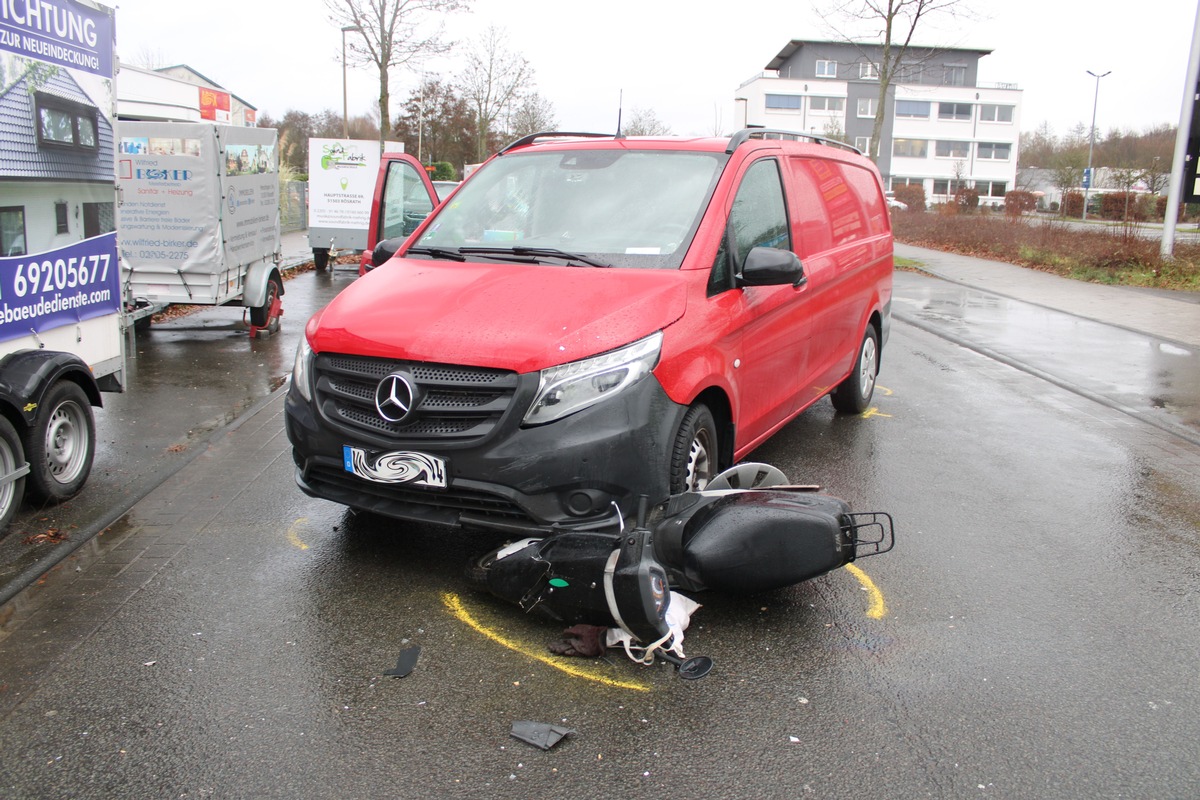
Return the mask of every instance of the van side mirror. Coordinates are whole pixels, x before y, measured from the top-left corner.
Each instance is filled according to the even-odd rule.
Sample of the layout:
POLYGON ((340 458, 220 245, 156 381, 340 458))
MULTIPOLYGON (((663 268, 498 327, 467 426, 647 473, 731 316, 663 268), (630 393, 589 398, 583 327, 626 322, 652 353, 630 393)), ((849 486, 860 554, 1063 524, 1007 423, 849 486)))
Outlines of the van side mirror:
POLYGON ((403 237, 395 237, 380 241, 372 251, 371 262, 374 268, 382 265, 392 258, 406 239, 403 237))
POLYGON ((738 285, 747 286, 790 285, 798 287, 804 284, 807 280, 800 260, 792 251, 759 246, 751 249, 746 259, 741 272, 738 276, 738 285))

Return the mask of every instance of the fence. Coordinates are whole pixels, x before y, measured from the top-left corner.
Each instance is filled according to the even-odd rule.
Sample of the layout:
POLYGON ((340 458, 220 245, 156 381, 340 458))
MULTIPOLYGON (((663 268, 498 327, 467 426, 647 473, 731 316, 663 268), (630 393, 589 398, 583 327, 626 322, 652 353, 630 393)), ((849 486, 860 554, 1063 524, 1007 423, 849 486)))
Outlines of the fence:
POLYGON ((303 181, 289 181, 284 184, 280 196, 280 225, 281 233, 303 230, 307 228, 307 221, 308 183, 303 181))

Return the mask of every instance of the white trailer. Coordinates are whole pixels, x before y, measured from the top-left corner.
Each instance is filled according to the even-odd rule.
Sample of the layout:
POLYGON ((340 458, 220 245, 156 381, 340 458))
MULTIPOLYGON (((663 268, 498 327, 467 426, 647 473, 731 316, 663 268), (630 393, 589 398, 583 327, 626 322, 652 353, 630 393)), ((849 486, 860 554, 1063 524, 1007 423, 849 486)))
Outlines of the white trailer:
MULTIPOLYGON (((315 269, 319 272, 326 270, 332 255, 339 251, 360 252, 367 248, 375 186, 381 161, 380 145, 376 140, 310 138, 308 142, 309 196, 307 227, 309 242, 313 252, 315 269)), ((388 153, 403 153, 403 143, 386 142, 383 150, 388 153)))
POLYGON ((250 335, 278 330, 284 288, 279 265, 281 258, 279 207, 277 133, 274 129, 240 127, 204 122, 195 123, 126 121, 120 124, 117 163, 121 272, 124 301, 132 316, 139 319, 169 304, 239 305, 249 309, 250 335))
POLYGON ((122 391, 125 362, 120 279, 115 230, 113 44, 113 10, 91 1, 72 0, 57 7, 52 26, 49 13, 5 14, 0 47, 0 73, 6 76, 0 91, 0 117, 10 121, 0 128, 0 529, 8 522, 27 494, 40 503, 63 501, 78 493, 89 475, 96 445, 92 407, 101 405, 101 391, 122 391))

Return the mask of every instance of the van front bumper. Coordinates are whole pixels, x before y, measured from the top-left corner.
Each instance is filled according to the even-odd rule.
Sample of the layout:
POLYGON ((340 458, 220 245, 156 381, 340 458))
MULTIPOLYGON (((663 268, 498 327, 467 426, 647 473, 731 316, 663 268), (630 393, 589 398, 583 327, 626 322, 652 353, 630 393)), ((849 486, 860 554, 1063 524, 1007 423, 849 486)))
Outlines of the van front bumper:
POLYGON ((297 484, 305 494, 385 516, 427 523, 533 533, 601 526, 632 513, 640 496, 646 496, 652 505, 668 498, 670 457, 674 437, 686 408, 671 401, 653 376, 649 376, 614 397, 546 425, 520 427, 523 410, 516 408, 494 434, 468 447, 445 446, 433 441, 412 440, 392 449, 431 456, 445 463, 446 487, 436 488, 410 483, 383 483, 361 477, 345 469, 345 447, 364 449, 372 459, 388 450, 327 423, 293 387, 286 398, 286 431, 293 448, 297 484))

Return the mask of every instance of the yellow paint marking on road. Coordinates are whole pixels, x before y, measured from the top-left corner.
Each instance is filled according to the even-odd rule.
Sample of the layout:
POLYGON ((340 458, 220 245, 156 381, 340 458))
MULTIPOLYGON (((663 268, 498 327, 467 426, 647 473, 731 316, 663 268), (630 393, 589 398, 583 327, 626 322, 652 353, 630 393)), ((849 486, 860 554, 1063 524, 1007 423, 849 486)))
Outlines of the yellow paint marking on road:
POLYGON ((875 417, 891 418, 893 415, 881 413, 877 407, 871 407, 860 416, 865 419, 875 417))
POLYGON ((867 591, 870 597, 871 604, 867 612, 867 616, 874 619, 882 619, 887 613, 885 601, 882 593, 865 573, 858 567, 852 564, 846 564, 844 568, 853 575, 867 591))
POLYGON ((875 386, 875 390, 881 392, 886 396, 891 396, 895 393, 888 388, 882 386, 877 383, 875 386))
POLYGON ((301 550, 306 550, 310 547, 300 539, 298 530, 302 525, 308 521, 307 518, 299 518, 290 526, 287 535, 288 543, 301 550))
POLYGON ((649 686, 636 682, 616 680, 587 669, 567 664, 527 648, 509 639, 475 619, 463 604, 459 596, 452 593, 446 593, 441 596, 444 604, 457 619, 489 639, 513 651, 566 673, 574 677, 579 677, 612 687, 645 692, 650 690, 649 686))

